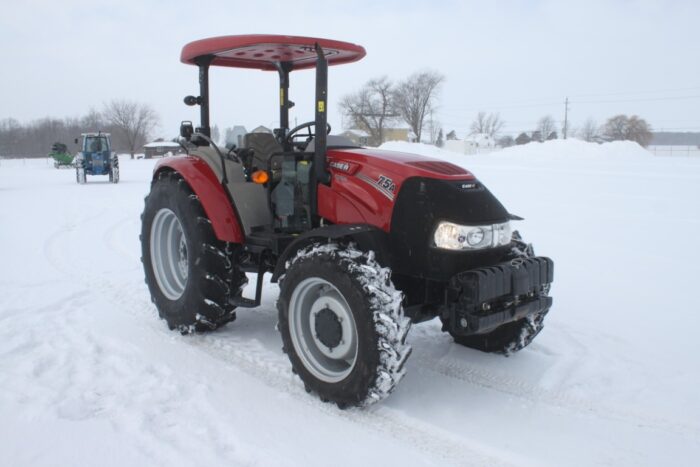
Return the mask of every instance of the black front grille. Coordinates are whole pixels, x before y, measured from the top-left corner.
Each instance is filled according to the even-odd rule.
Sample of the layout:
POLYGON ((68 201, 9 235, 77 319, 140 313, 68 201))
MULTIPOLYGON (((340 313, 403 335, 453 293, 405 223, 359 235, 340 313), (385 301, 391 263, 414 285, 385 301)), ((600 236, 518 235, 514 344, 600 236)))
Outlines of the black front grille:
POLYGON ((497 199, 481 184, 472 179, 460 182, 418 177, 406 179, 402 185, 394 207, 391 226, 392 252, 392 268, 396 273, 442 281, 446 281, 458 272, 481 266, 495 264, 503 260, 510 248, 505 247, 474 251, 451 251, 439 249, 431 246, 434 229, 439 221, 448 221, 465 225, 492 224, 506 222, 510 215, 497 199), (470 189, 462 188, 462 184, 468 184, 470 189))

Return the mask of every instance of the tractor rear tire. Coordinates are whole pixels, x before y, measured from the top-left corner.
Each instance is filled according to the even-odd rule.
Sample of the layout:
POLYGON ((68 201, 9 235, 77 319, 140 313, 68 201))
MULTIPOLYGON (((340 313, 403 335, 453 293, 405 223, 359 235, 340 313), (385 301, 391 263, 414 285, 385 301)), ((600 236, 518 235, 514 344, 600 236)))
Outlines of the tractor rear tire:
POLYGON ((240 296, 247 279, 234 260, 238 246, 218 240, 198 198, 183 178, 176 172, 164 171, 152 182, 151 190, 145 201, 141 230, 142 258, 146 281, 152 297, 161 318, 165 319, 170 329, 176 329, 183 333, 211 331, 235 319, 235 307, 230 303, 233 298, 240 296))
POLYGON ((381 267, 375 260, 373 252, 364 253, 353 248, 332 244, 315 244, 301 250, 290 262, 281 283, 278 303, 279 319, 278 327, 283 341, 283 349, 291 361, 292 369, 302 380, 307 391, 317 393, 322 401, 334 403, 339 407, 366 406, 381 400, 393 391, 405 374, 404 365, 412 349, 404 342, 410 327, 410 320, 404 316, 402 306, 403 295, 395 289, 390 279, 390 269, 381 267))
POLYGON ((80 166, 76 166, 76 180, 78 184, 85 184, 86 182, 86 175, 84 167, 80 166))

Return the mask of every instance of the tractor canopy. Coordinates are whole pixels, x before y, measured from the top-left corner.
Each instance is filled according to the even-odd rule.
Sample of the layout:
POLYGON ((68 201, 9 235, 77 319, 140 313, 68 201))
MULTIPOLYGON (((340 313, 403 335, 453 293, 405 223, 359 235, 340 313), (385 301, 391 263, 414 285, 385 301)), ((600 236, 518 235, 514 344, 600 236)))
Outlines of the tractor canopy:
POLYGON ((317 57, 316 43, 320 47, 329 65, 349 63, 362 59, 366 54, 365 49, 361 46, 345 42, 326 39, 296 36, 278 35, 238 35, 214 37, 200 40, 189 43, 182 48, 181 61, 188 64, 199 65, 199 57, 212 57, 209 65, 257 69, 271 71, 278 71, 281 63, 288 64, 290 70, 308 69, 316 67, 317 57))
MULTIPOLYGON (((189 43, 183 47, 181 54, 181 62, 198 66, 199 72, 200 96, 186 96, 185 101, 186 105, 199 105, 201 123, 197 131, 209 138, 211 134, 209 115, 209 66, 222 66, 277 71, 279 75, 279 95, 280 127, 274 130, 275 136, 286 152, 291 149, 287 137, 289 130, 289 109, 295 105, 289 98, 289 73, 294 70, 315 68, 316 80, 315 129, 325 129, 327 125, 327 87, 328 66, 354 62, 364 57, 366 53, 364 47, 346 42, 318 38, 281 35, 233 35, 203 39, 189 43)), ((316 131, 314 156, 316 179, 324 184, 330 179, 326 168, 326 131, 316 131)), ((181 134, 185 133, 181 127, 181 134)))

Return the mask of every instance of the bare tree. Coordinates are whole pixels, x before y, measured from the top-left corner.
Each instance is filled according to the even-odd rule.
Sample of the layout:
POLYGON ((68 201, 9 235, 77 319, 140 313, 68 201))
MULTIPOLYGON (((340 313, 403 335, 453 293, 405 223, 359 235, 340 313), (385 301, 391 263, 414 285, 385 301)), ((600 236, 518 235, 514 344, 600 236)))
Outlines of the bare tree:
POLYGON ((543 141, 549 138, 551 134, 556 132, 556 125, 555 121, 552 116, 548 115, 541 118, 538 122, 537 126, 537 130, 540 135, 540 141, 543 141))
POLYGON ((375 146, 382 144, 384 140, 384 130, 396 116, 392 104, 392 95, 393 85, 386 76, 370 80, 356 93, 344 96, 340 102, 340 110, 344 117, 349 120, 350 124, 355 128, 365 131, 369 134, 368 143, 375 146))
POLYGON ((91 108, 88 114, 84 116, 80 119, 80 123, 83 128, 83 131, 109 131, 108 127, 109 125, 104 116, 94 108, 91 108))
POLYGON ((441 147, 440 148, 444 146, 444 139, 443 132, 442 128, 440 128, 435 144, 437 147, 441 147))
POLYGON ((611 140, 629 140, 634 141, 644 147, 650 143, 652 136, 650 125, 643 119, 635 115, 629 117, 623 114, 609 118, 603 126, 601 130, 605 138, 611 140))
POLYGON ((488 114, 484 111, 480 111, 470 126, 471 134, 486 134, 495 139, 503 127, 505 123, 500 117, 500 114, 496 113, 492 113, 488 114))
POLYGON ((218 146, 220 138, 221 134, 217 124, 216 126, 216 124, 211 127, 211 138, 218 146))
POLYGON ((588 142, 594 142, 598 139, 600 135, 599 128, 596 122, 592 118, 588 118, 584 123, 579 133, 581 139, 588 142))
MULTIPOLYGON (((434 145, 437 141, 438 135, 442 128, 440 122, 434 116, 432 109, 431 110, 428 117, 427 123, 423 126, 427 129, 429 136, 429 143, 434 145)), ((416 142, 421 142, 418 138, 416 142)))
POLYGON ((625 115, 618 115, 608 119, 605 124, 601 127, 601 131, 606 139, 613 140, 622 140, 626 139, 627 131, 627 127, 628 117, 625 115))
POLYGON ((132 160, 137 148, 141 147, 147 142, 151 132, 158 124, 159 119, 157 114, 149 105, 127 100, 113 100, 105 105, 103 114, 106 120, 110 123, 121 138, 123 143, 131 154, 132 160))
POLYGON ((497 140, 497 143, 499 147, 505 148, 513 146, 515 143, 515 141, 513 137, 509 135, 505 135, 497 140))
POLYGON ((43 157, 48 153, 52 145, 57 142, 67 143, 80 134, 82 127, 79 120, 74 118, 59 119, 51 117, 46 117, 27 123, 21 123, 11 118, 0 121, 0 155, 14 157, 43 157))
POLYGON ((515 144, 520 145, 526 144, 531 142, 532 140, 530 136, 523 132, 515 139, 515 144))
POLYGON ((424 71, 412 75, 397 85, 393 93, 394 108, 399 115, 409 126, 416 136, 418 142, 420 142, 425 121, 435 107, 440 86, 444 82, 445 76, 436 71, 424 71))

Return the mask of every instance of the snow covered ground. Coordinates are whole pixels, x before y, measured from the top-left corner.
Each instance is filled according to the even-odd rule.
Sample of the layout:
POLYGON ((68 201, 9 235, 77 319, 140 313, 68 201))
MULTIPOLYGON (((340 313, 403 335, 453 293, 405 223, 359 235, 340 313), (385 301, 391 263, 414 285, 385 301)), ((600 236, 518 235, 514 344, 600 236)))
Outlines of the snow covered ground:
POLYGON ((507 359, 456 346, 434 321, 414 327, 409 337, 414 350, 405 380, 386 401, 367 410, 340 410, 307 394, 292 373, 275 328, 277 287, 269 286, 258 309, 240 311, 236 322, 210 335, 183 336, 168 330, 150 302, 140 263, 139 222, 153 161, 122 159, 120 184, 110 185, 104 177, 92 177, 86 186, 77 186, 72 170, 56 170, 44 160, 0 162, 0 466, 138 465, 441 465, 590 466, 696 465, 700 456, 700 306, 696 295, 700 273, 700 159, 656 158, 632 143, 592 145, 575 141, 552 141, 479 156, 464 156, 425 146, 388 142, 387 149, 408 150, 447 159, 471 169, 512 212, 527 218, 517 226, 539 253, 555 259, 554 305, 543 332, 529 348, 507 359))

